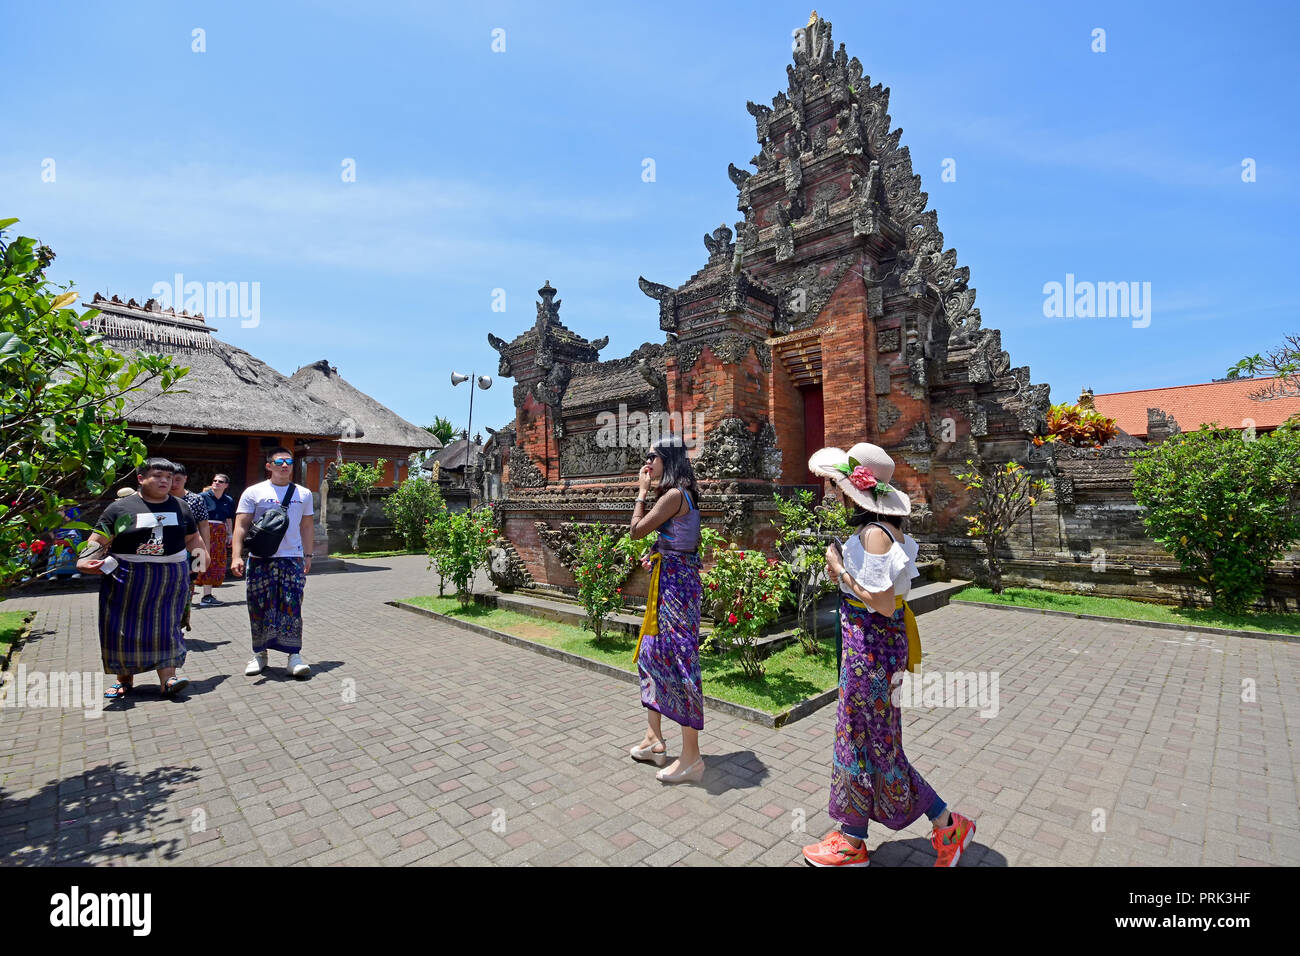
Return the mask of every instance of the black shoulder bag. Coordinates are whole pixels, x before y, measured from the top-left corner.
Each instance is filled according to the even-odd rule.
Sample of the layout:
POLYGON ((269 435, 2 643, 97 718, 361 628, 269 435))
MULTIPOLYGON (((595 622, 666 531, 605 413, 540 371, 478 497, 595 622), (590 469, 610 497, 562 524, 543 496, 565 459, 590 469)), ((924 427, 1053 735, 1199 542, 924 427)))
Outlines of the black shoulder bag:
POLYGON ((244 541, 244 552, 260 558, 271 558, 280 547, 289 525, 288 507, 296 488, 295 484, 291 482, 278 508, 269 509, 256 519, 244 541))

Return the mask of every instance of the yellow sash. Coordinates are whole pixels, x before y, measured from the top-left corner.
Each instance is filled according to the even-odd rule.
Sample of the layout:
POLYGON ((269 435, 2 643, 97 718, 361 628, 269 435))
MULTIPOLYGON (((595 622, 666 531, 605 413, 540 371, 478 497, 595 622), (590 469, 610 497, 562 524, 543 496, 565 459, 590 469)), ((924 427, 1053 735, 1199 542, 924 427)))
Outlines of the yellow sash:
POLYGON ((658 622, 657 613, 659 584, 661 565, 661 553, 654 551, 648 555, 652 565, 649 588, 646 603, 646 608, 634 656, 634 661, 638 659, 642 641, 646 635, 654 636, 658 634, 658 622))
MULTIPOLYGON (((914 672, 921 659, 921 647, 919 637, 919 633, 914 615, 910 607, 902 597, 896 597, 895 609, 904 608, 904 618, 908 644, 907 671, 914 672)), ((866 610, 872 610, 858 600, 852 597, 844 596, 850 605, 866 610)))

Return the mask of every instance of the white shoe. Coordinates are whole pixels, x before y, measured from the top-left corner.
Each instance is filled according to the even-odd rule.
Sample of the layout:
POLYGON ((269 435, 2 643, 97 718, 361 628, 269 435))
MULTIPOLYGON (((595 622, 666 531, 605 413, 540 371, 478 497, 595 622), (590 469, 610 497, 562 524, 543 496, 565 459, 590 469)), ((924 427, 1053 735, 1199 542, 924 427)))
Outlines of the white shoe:
POLYGON ((661 767, 665 766, 667 762, 666 743, 664 752, 655 752, 652 748, 660 743, 654 743, 648 747, 642 748, 638 746, 633 746, 629 752, 631 757, 635 760, 643 762, 652 762, 661 767))
POLYGON ((296 678, 304 678, 310 676, 311 671, 309 667, 304 661, 300 654, 296 653, 289 655, 288 668, 292 676, 296 678))
POLYGON ((266 666, 268 658, 266 652, 261 652, 256 654, 254 658, 248 662, 245 672, 245 676, 255 676, 260 675, 266 666))

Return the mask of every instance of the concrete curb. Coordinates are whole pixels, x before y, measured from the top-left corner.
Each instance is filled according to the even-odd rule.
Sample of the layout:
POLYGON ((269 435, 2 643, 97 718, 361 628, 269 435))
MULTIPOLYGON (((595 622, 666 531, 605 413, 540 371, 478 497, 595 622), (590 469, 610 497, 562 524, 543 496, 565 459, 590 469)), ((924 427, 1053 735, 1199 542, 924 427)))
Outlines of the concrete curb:
MULTIPOLYGON (((451 625, 593 671, 628 683, 639 684, 639 678, 635 673, 556 648, 417 606, 408 602, 395 600, 385 602, 386 605, 435 619, 451 625)), ((756 724, 775 729, 808 716, 838 698, 838 687, 802 701, 783 713, 773 714, 705 695, 705 703, 712 709, 756 724)))
POLYGON ((1006 610, 1011 610, 1118 624, 1124 624, 1178 631, 1203 633, 1220 636, 1232 636, 1294 642, 1300 642, 1300 636, 1282 633, 1219 628, 1201 625, 1188 625, 1136 619, 1120 618, 1058 610, 1033 608, 1016 605, 964 600, 952 601, 950 606, 968 606, 1006 610))

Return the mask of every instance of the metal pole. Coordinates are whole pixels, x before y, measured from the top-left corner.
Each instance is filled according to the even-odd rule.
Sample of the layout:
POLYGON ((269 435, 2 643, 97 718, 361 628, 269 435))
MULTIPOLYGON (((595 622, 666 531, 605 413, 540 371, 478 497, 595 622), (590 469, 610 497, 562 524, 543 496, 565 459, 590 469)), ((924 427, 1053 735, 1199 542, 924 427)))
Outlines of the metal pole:
POLYGON ((470 450, 472 439, 472 410, 474 389, 477 381, 476 374, 472 371, 468 383, 470 391, 469 418, 469 424, 466 434, 467 447, 466 452, 465 473, 469 490, 469 503, 472 511, 474 496, 474 488, 472 482, 468 480, 470 476, 470 450))

